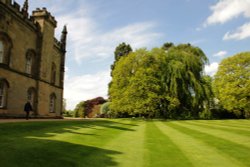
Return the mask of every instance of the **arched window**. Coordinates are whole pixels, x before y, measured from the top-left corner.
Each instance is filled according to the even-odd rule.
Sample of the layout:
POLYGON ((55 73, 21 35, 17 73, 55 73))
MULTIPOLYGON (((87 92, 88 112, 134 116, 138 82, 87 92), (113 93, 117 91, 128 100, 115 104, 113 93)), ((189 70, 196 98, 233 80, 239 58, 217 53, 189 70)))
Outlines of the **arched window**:
POLYGON ((31 74, 32 70, 32 59, 31 55, 27 55, 26 58, 26 72, 27 74, 31 74))
POLYGON ((0 63, 3 64, 9 65, 10 59, 10 55, 12 46, 12 42, 8 35, 6 33, 2 32, 0 32, 0 63))
POLYGON ((0 77, 0 108, 5 108, 7 103, 7 93, 9 85, 7 81, 5 79, 1 79, 0 77))
POLYGON ((0 63, 3 63, 4 57, 4 45, 3 41, 0 40, 0 63))
POLYGON ((51 74, 51 83, 54 84, 56 83, 56 67, 55 63, 52 63, 51 74))
POLYGON ((27 94, 27 102, 28 100, 31 104, 33 108, 34 108, 36 93, 36 92, 35 88, 32 87, 28 89, 27 94))
POLYGON ((28 74, 33 74, 34 73, 33 69, 34 63, 35 55, 34 51, 30 50, 28 50, 27 54, 26 52, 26 57, 25 72, 28 74))
POLYGON ((50 113, 54 113, 56 109, 56 96, 54 93, 50 95, 50 99, 49 110, 50 113))

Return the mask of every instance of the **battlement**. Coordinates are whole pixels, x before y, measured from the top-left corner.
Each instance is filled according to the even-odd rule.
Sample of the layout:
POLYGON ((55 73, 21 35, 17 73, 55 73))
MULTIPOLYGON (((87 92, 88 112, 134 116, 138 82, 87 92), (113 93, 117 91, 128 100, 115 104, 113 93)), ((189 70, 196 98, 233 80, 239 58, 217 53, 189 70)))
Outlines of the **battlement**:
POLYGON ((52 16, 50 12, 49 13, 45 7, 41 9, 39 8, 38 8, 34 11, 32 12, 32 16, 30 17, 37 18, 43 18, 47 19, 55 28, 57 25, 57 21, 56 21, 54 16, 52 16))
POLYGON ((14 1, 12 4, 12 0, 0 0, 0 8, 3 4, 4 5, 3 7, 7 10, 9 10, 13 12, 17 16, 29 25, 33 27, 33 28, 37 27, 37 23, 35 19, 36 18, 43 18, 50 22, 55 28, 57 25, 57 21, 56 21, 54 16, 52 16, 50 12, 49 13, 45 7, 41 8, 43 9, 37 8, 36 10, 32 11, 32 15, 30 16, 27 10, 26 12, 21 5, 14 1))
MULTIPOLYGON (((44 21, 50 23, 52 29, 56 28, 57 24, 57 20, 56 22, 54 15, 53 17, 51 14, 45 7, 41 8, 37 8, 33 11, 31 16, 28 12, 28 1, 24 1, 24 5, 21 6, 21 5, 16 2, 12 0, 0 0, 0 10, 4 12, 12 13, 16 18, 27 26, 35 31, 42 33, 44 33, 43 31, 44 21)), ((55 38, 54 39, 54 46, 61 50, 62 47, 62 43, 55 38)))
POLYGON ((0 3, 3 4, 9 9, 13 12, 20 16, 23 15, 24 15, 24 13, 21 9, 20 3, 19 5, 18 3, 14 1, 13 4, 11 0, 0 0, 0 3))
POLYGON ((11 0, 0 0, 0 2, 6 4, 11 5, 11 0))

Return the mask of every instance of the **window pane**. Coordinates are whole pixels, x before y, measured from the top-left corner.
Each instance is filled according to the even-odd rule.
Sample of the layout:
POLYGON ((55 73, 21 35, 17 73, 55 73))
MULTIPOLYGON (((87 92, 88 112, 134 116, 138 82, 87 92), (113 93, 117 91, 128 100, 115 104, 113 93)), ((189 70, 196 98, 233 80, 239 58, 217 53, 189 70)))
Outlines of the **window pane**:
POLYGON ((30 91, 28 91, 27 100, 30 101, 32 100, 32 92, 30 91))
POLYGON ((0 82, 0 107, 4 107, 4 98, 5 94, 4 90, 5 88, 4 87, 4 83, 2 82, 0 82))
POLYGON ((55 97, 53 96, 51 96, 50 101, 50 107, 49 111, 51 112, 55 112, 55 97))
POLYGON ((32 67, 31 69, 32 65, 32 56, 28 55, 26 58, 26 73, 31 74, 31 71, 32 67))
POLYGON ((0 82, 0 95, 3 95, 4 93, 4 83, 2 82, 0 82))
POLYGON ((4 105, 3 98, 4 97, 0 95, 0 107, 3 107, 4 105))
POLYGON ((4 53, 4 46, 2 41, 0 41, 0 63, 3 63, 4 53))

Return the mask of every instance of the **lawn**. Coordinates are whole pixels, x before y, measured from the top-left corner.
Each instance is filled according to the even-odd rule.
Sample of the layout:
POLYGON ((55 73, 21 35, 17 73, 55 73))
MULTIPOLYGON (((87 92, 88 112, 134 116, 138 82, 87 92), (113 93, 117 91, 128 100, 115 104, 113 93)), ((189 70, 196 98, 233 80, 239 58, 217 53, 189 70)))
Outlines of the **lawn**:
POLYGON ((152 121, 148 121, 128 119, 100 119, 102 120, 41 122, 3 123, 0 124, 0 166, 5 167, 31 167, 44 166, 49 167, 53 166, 60 167, 86 166, 87 167, 110 167, 114 166, 135 167, 234 167, 250 167, 250 120, 217 120, 207 121, 203 120, 195 121, 162 121, 156 120, 152 121))

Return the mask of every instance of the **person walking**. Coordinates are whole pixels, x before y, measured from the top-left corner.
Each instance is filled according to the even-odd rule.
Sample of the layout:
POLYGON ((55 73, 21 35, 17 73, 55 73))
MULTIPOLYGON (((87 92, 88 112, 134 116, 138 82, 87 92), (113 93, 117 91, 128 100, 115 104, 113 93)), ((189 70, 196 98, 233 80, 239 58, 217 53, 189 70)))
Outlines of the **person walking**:
POLYGON ((32 105, 31 104, 28 100, 26 104, 25 102, 24 109, 25 113, 26 111, 26 120, 30 119, 29 118, 29 115, 30 111, 34 110, 32 109, 32 105))

